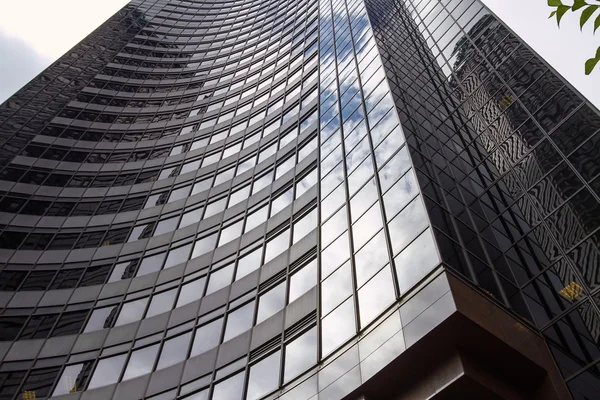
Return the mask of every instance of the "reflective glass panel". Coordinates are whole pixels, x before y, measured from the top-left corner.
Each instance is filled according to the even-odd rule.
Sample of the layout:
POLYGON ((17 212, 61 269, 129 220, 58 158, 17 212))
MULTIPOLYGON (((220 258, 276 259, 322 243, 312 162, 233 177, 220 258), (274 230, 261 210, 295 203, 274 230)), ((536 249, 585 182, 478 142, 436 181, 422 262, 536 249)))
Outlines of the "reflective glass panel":
POLYGON ((110 327, 110 321, 109 317, 114 307, 106 307, 104 308, 96 309, 92 312, 84 330, 84 332, 88 332, 108 328, 110 327))
POLYGON ((317 280, 317 262, 318 261, 314 260, 293 274, 290 278, 290 285, 289 302, 291 302, 298 298, 312 288, 316 286, 317 280))
POLYGON ((245 373, 241 372, 215 385, 213 392, 212 399, 217 400, 241 400, 242 396, 242 392, 244 383, 244 374, 245 373))
POLYGON ((314 327, 296 339, 285 346, 285 358, 284 381, 288 381, 303 372, 317 363, 317 328, 314 327))
POLYGON ((217 237, 216 233, 209 236, 200 239, 195 242, 194 249, 192 254, 192 258, 194 258, 211 251, 215 248, 217 237))
POLYGON ((117 382, 126 359, 126 354, 100 359, 88 386, 89 389, 107 385, 117 382))
POLYGON ((173 249, 169 251, 164 267, 165 269, 187 261, 192 247, 192 243, 173 249))
POLYGON ((234 265, 232 264, 216 271, 211 273, 209 277, 209 281, 206 293, 207 295, 216 291, 230 284, 231 284, 232 277, 234 265))
POLYGON ((235 279, 237 280, 247 275, 258 268, 260 264, 262 252, 262 248, 260 247, 255 250, 239 259, 238 262, 237 270, 235 279))
POLYGON ((280 351, 278 351, 250 367, 246 400, 256 400, 277 388, 279 383, 280 355, 280 351))
POLYGON ((198 355, 218 345, 220 340, 223 322, 223 318, 219 319, 197 328, 194 338, 190 357, 198 355))
POLYGON ((51 396, 56 396, 80 391, 83 390, 83 387, 78 387, 78 378, 84 364, 79 364, 75 365, 66 366, 51 396))
POLYGON ((355 334, 356 330, 354 312, 354 304, 351 296, 349 299, 328 315, 322 320, 322 351, 324 356, 330 353, 344 342, 355 334))
POLYGON ((138 300, 125 303, 123 305, 118 318, 115 324, 115 326, 123 325, 134 321, 138 321, 141 319, 146 307, 149 298, 143 298, 138 300))
POLYGON ((286 229, 285 231, 279 234, 274 238, 268 241, 266 245, 265 258, 264 262, 266 263, 289 248, 289 244, 290 234, 290 230, 286 229))
POLYGON ((417 197, 398 214, 388 225, 392 246, 394 253, 396 253, 406 246, 417 234, 424 230, 428 223, 425 209, 424 208, 420 197, 417 197))
POLYGON ((321 287, 322 314, 325 315, 343 301, 352 293, 353 289, 350 262, 347 262, 322 282, 321 287))
POLYGON ((201 298, 203 294, 206 278, 202 277, 193 281, 183 284, 177 301, 176 308, 181 306, 192 302, 201 298))
POLYGON ((123 380, 131 379, 138 376, 146 374, 152 371, 159 347, 160 345, 156 344, 142 349, 136 350, 132 353, 123 377, 123 380))
POLYGON ((377 235, 370 240, 366 245, 359 250, 355 256, 356 273, 357 283, 360 286, 389 261, 387 246, 385 239, 384 232, 380 231, 377 235))
POLYGON ((427 275, 432 269, 440 263, 431 230, 429 228, 423 233, 401 252, 395 258, 396 271, 401 292, 408 290, 421 279, 427 275))
POLYGON ((226 327, 224 341, 226 341, 250 329, 252 325, 252 323, 254 316, 254 302, 249 303, 228 314, 226 327))
POLYGON ((380 314, 395 300, 395 296, 391 272, 389 266, 387 266, 362 287, 358 292, 359 311, 361 327, 364 327, 380 314))
POLYGON ((176 289, 171 289, 171 290, 158 294, 153 295, 151 300, 150 305, 146 314, 146 318, 148 318, 171 310, 174 302, 177 291, 176 289))
POLYGON ((158 370, 183 361, 186 357, 192 335, 189 331, 188 333, 169 339, 164 342, 157 366, 158 370))
POLYGON ((274 314, 283 308, 285 304, 285 281, 272 289, 263 294, 259 298, 258 309, 257 324, 261 322, 274 314))

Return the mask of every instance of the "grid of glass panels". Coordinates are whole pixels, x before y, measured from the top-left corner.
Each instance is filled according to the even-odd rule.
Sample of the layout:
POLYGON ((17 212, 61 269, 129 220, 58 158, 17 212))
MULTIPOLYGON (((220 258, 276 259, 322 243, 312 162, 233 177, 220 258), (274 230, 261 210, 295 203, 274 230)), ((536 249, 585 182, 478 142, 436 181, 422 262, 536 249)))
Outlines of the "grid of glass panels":
POLYGON ((477 0, 464 1, 412 0, 394 2, 367 0, 367 7, 384 62, 417 173, 443 262, 468 278, 494 300, 526 319, 531 326, 542 331, 575 398, 593 398, 600 385, 596 372, 599 359, 597 322, 599 313, 597 276, 599 212, 598 159, 593 152, 599 137, 600 114, 500 22, 477 0))
MULTIPOLYGON (((10 397, 62 395, 92 391, 107 397, 258 399, 268 395, 300 400, 321 392, 324 399, 343 395, 374 374, 423 333, 417 315, 408 318, 406 332, 402 332, 397 299, 430 273, 439 261, 363 2, 344 2, 247 1, 243 2, 137 1, 128 8, 137 20, 124 19, 126 29, 136 34, 110 56, 110 61, 46 122, 0 172, 3 182, 17 184, 1 198, 7 223, 0 236, 3 251, 1 337, 7 345, 0 374, 0 391, 10 397)), ((444 276, 436 277, 438 290, 426 295, 426 303, 439 305, 441 318, 452 311, 451 303, 439 301, 448 290, 444 276)))
POLYGON ((16 111, 2 107, 2 125, 21 130, 0 171, 1 197, 0 268, 0 395, 9 398, 60 396, 88 391, 107 398, 192 399, 338 399, 358 387, 455 310, 446 279, 436 268, 441 261, 472 278, 485 292, 543 328, 575 393, 590 379, 596 361, 594 323, 597 316, 594 267, 581 267, 583 260, 593 260, 595 223, 595 166, 589 162, 598 117, 476 1, 435 1, 323 0, 319 2, 274 0, 218 2, 137 0, 120 12, 108 25, 91 36, 92 43, 113 43, 74 91, 57 83, 81 66, 65 56, 58 65, 72 65, 52 78, 60 93, 47 113, 27 95, 41 88, 34 83, 15 96, 16 111), (579 224, 581 210, 589 206, 586 223, 562 236, 549 228, 579 224), (560 250, 534 272, 528 270, 547 254, 551 243, 560 250), (535 198, 541 198, 541 217, 532 211, 535 198), (525 189, 521 170, 533 181, 525 189), (33 114, 31 125, 16 123, 33 114), (558 116, 547 117, 555 103, 558 116), (583 337, 589 345, 573 344, 583 337))
MULTIPOLYGON (((281 311, 288 302, 302 297, 314 286, 305 276, 315 267, 314 250, 299 245, 317 227, 315 203, 317 124, 317 7, 306 2, 278 2, 182 3, 145 1, 134 4, 145 17, 135 36, 91 82, 5 168, 4 181, 39 187, 39 191, 11 191, 4 199, 12 216, 2 235, 7 263, 0 273, 7 307, 1 315, 2 340, 19 344, 35 338, 57 343, 76 333, 91 339, 102 354, 72 355, 61 373, 57 367, 48 368, 44 382, 36 383, 36 368, 28 373, 9 353, 2 366, 8 371, 0 380, 3 394, 47 396, 96 388, 161 370, 207 352, 223 341, 230 341, 281 311), (290 277, 279 275, 256 282, 261 265, 287 263, 290 245, 303 249, 290 277), (112 348, 103 335, 108 331, 128 331, 140 339, 112 348), (146 321, 162 319, 169 327, 153 326, 151 336, 137 328, 146 321), (46 168, 34 182, 13 177, 46 168), (115 64, 126 61, 140 68, 117 71, 115 64), (215 35, 203 28, 216 23, 226 28, 215 35), (19 293, 39 301, 18 302, 19 293), (63 178, 57 179, 60 170, 70 170, 63 178), (41 190, 54 197, 39 199, 41 190), (176 100, 185 90, 186 102, 176 100), (52 384, 58 372, 60 384, 52 384)), ((65 361, 39 354, 47 366, 65 361)), ((218 380, 231 373, 221 371, 214 379, 218 380)), ((295 332, 301 344, 304 332, 295 332)), ((244 367, 238 361, 228 369, 244 367)))
POLYGON ((439 262, 428 221, 406 148, 403 135, 363 2, 321 1, 320 50, 320 270, 321 354, 325 357, 367 326, 399 297, 428 274, 439 262))

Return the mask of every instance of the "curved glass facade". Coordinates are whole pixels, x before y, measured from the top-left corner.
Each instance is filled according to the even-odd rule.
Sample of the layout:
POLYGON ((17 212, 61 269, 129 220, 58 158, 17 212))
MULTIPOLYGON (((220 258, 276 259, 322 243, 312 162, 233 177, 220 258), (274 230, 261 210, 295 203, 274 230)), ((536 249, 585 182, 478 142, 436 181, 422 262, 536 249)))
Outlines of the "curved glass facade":
POLYGON ((292 400, 358 398, 385 369, 461 309, 452 279, 464 280, 487 301, 511 315, 521 329, 545 335, 574 397, 583 399, 600 357, 596 287, 598 196, 594 182, 597 161, 592 153, 600 116, 477 1, 307 0, 174 1, 134 0, 0 107, 0 399, 85 399, 292 400))

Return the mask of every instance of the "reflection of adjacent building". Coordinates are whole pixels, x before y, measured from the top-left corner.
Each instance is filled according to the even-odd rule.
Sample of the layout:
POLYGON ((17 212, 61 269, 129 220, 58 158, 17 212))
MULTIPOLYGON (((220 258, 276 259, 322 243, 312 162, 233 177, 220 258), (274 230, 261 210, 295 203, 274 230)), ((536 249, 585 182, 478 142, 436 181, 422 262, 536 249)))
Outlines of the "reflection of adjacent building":
MULTIPOLYGON (((454 72, 456 76, 455 86, 460 88, 462 107, 477 132, 481 132, 479 138, 499 174, 506 173, 503 183, 515 200, 534 185, 536 190, 531 192, 536 208, 521 208, 522 216, 533 228, 539 215, 543 218, 550 215, 578 189, 578 179, 573 175, 567 177, 567 172, 548 173, 555 165, 543 159, 544 153, 538 155, 535 148, 530 154, 524 155, 540 142, 540 137, 533 132, 536 128, 533 121, 525 118, 522 106, 514 101, 512 91, 497 78, 486 76, 482 71, 484 59, 479 51, 483 51, 492 62, 503 62, 516 70, 512 78, 516 81, 537 76, 536 71, 543 71, 543 63, 531 59, 519 69, 518 63, 532 56, 529 51, 517 41, 509 40, 502 42, 497 37, 504 37, 509 33, 494 17, 486 16, 479 21, 456 47, 457 58, 454 72), (469 42, 468 37, 474 37, 474 43, 478 50, 469 42), (513 168, 519 168, 519 173, 508 172, 513 168)), ((568 203, 553 223, 562 230, 557 240, 561 243, 576 243, 579 238, 586 237, 593 231, 584 215, 578 215, 576 207, 568 203)), ((532 94, 528 100, 542 103, 564 85, 558 77, 549 77, 547 84, 541 87, 541 91, 532 94)), ((538 242, 547 254, 552 254, 553 239, 547 230, 538 230, 538 242)), ((591 264, 578 266, 585 279, 594 279, 596 267, 591 260, 586 260, 591 264)), ((571 278, 569 271, 558 271, 562 280, 566 282, 571 278)))
POLYGON ((573 361, 583 369, 598 358, 595 349, 599 338, 597 305, 586 295, 597 287, 598 253, 594 233, 598 226, 598 202, 595 195, 581 179, 592 180, 597 161, 590 151, 597 139, 593 138, 579 149, 574 150, 600 127, 598 113, 586 104, 552 71, 478 3, 423 1, 386 2, 367 1, 379 43, 385 50, 384 63, 392 75, 390 81, 414 162, 420 170, 419 181, 428 199, 428 207, 443 260, 454 269, 467 277, 489 295, 537 325, 555 345, 552 349, 561 367, 573 361), (578 310, 559 319, 575 302, 578 310))
MULTIPOLYGON (((535 134, 536 126, 532 119, 527 119, 521 104, 514 101, 514 91, 495 77, 484 74, 485 56, 493 63, 504 63, 505 67, 515 70, 511 82, 527 82, 523 86, 531 84, 536 78, 545 79, 546 83, 530 93, 524 102, 542 104, 564 85, 560 78, 548 74, 539 78, 544 67, 542 62, 532 57, 531 52, 510 36, 505 28, 494 18, 488 15, 480 20, 456 46, 455 51, 457 55, 452 84, 460 89, 462 106, 466 116, 471 119, 474 128, 482 134, 478 137, 499 175, 505 173, 501 181, 514 200, 528 191, 535 207, 521 207, 519 217, 524 219, 530 227, 535 227, 540 217, 547 218, 561 205, 566 202, 550 223, 554 230, 536 228, 532 246, 541 248, 542 254, 530 254, 534 258, 542 257, 529 262, 540 264, 559 255, 555 254, 556 241, 566 254, 582 238, 589 236, 595 229, 595 224, 589 220, 589 210, 582 208, 580 204, 569 202, 569 198, 580 189, 580 182, 563 160, 559 166, 547 159, 549 151, 538 151, 548 143, 540 143, 541 136, 535 134)), ((579 263, 573 264, 571 260, 563 260, 552 265, 551 269, 566 286, 557 293, 570 301, 580 300, 584 294, 581 286, 587 283, 589 289, 593 289, 598 279, 598 265, 593 257, 579 257, 579 263)), ((588 304, 582 310, 581 315, 593 338, 597 343, 600 338, 594 307, 588 304)), ((538 289, 536 301, 546 303, 546 294, 538 289)), ((589 245, 595 249, 600 245, 592 234, 589 245)), ((585 118, 585 122, 594 123, 593 119, 585 118)), ((539 324, 543 326, 544 322, 537 320, 539 324)))
MULTIPOLYGON (((531 196, 535 207, 520 207, 521 217, 533 228, 541 218, 551 218, 549 224, 553 229, 536 229, 534 235, 518 247, 527 246, 527 241, 534 241, 529 245, 540 248, 541 252, 531 254, 530 264, 544 264, 560 255, 556 252, 556 243, 566 254, 583 238, 587 237, 595 230, 596 224, 590 218, 590 211, 584 204, 568 201, 580 188, 580 180, 572 171, 566 160, 558 166, 544 158, 552 156, 552 150, 542 151, 546 143, 539 144, 541 136, 535 134, 536 124, 524 114, 522 103, 513 103, 514 90, 501 83, 498 78, 490 77, 482 73, 483 53, 493 62, 502 63, 516 71, 509 81, 518 82, 522 88, 536 79, 546 79, 545 85, 538 85, 539 89, 531 92, 522 102, 542 104, 564 85, 558 77, 542 74, 545 65, 532 57, 530 52, 517 41, 497 39, 508 36, 508 32, 493 17, 489 16, 481 19, 457 45, 455 50, 458 55, 455 66, 456 86, 460 86, 465 114, 472 119, 474 127, 481 133, 479 138, 499 173, 506 173, 502 182, 515 200, 522 196, 531 196), (565 202, 559 212, 555 213, 556 209, 565 202)), ((589 254, 580 255, 576 260, 564 258, 553 263, 549 271, 529 287, 528 298, 532 308, 539 303, 549 309, 559 295, 568 303, 585 299, 584 286, 591 291, 598 283, 598 263, 594 253, 600 244, 593 234, 588 240, 587 247, 589 254), (556 274, 559 279, 551 279, 548 274, 556 274), (549 286, 552 291, 543 290, 549 286)), ((571 313, 562 320, 573 327, 584 325, 585 329, 578 328, 583 341, 600 342, 600 327, 597 310, 589 300, 577 308, 577 312, 571 313)), ((571 349, 580 348, 587 355, 575 357, 585 360, 594 359, 594 354, 585 350, 586 345, 576 345, 571 338, 555 334, 556 329, 550 327, 548 336, 560 349, 571 349)), ((590 113, 579 116, 587 123, 594 124, 594 116, 590 113)), ((546 325, 547 317, 537 317, 536 322, 542 327, 546 325)), ((588 157, 587 164, 593 165, 597 161, 588 157)))

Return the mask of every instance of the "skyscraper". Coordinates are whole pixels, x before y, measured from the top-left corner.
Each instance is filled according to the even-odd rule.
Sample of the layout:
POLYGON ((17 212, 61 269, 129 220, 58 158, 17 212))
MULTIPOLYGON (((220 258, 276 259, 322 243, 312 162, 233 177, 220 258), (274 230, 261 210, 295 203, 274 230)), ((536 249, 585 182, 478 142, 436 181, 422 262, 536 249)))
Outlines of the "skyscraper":
POLYGON ((600 113, 476 0, 278 0, 200 1, 134 0, 0 107, 0 399, 246 400, 413 399, 594 399, 600 391, 599 165, 600 113))

